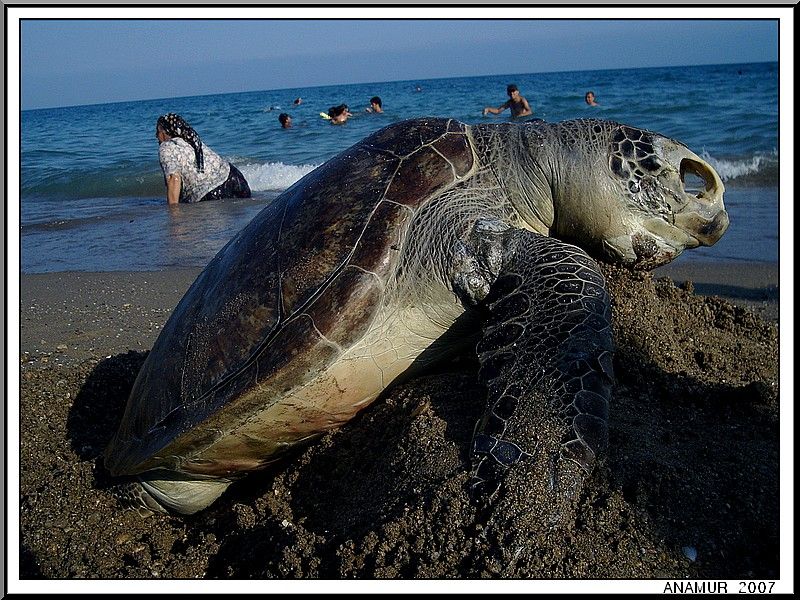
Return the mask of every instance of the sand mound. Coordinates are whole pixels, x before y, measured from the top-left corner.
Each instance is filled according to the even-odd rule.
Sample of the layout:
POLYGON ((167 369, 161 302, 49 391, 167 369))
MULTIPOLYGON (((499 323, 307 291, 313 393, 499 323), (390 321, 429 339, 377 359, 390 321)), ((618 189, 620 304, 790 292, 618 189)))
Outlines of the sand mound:
POLYGON ((121 415, 127 394, 146 353, 130 352, 71 366, 23 364, 21 392, 21 577, 26 578, 344 578, 472 578, 778 578, 778 326, 717 297, 699 297, 666 281, 606 266, 614 306, 617 378, 610 415, 610 449, 567 514, 554 525, 535 462, 514 468, 494 505, 479 510, 466 496, 469 439, 482 407, 471 399, 482 397, 473 359, 466 357, 396 388, 346 426, 271 469, 234 484, 212 508, 191 518, 161 517, 141 518, 123 509, 109 492, 99 457, 121 415), (697 550, 693 561, 682 551, 685 546, 697 550))

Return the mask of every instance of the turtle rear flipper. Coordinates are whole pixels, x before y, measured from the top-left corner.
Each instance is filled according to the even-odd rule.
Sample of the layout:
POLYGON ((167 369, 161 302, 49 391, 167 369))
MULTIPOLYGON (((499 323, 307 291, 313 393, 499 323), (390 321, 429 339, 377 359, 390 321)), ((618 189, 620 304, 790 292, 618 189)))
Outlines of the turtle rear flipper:
POLYGON ((202 478, 185 476, 175 472, 152 471, 140 474, 131 480, 116 486, 116 494, 124 504, 138 511, 143 515, 151 513, 169 514, 170 512, 186 515, 193 514, 205 508, 218 498, 232 481, 224 478, 202 478))
POLYGON ((612 360, 613 350, 610 301, 603 277, 596 263, 577 247, 527 231, 509 229, 504 232, 478 232, 473 234, 484 238, 477 245, 479 255, 486 254, 485 248, 494 249, 490 254, 496 257, 500 248, 501 263, 487 270, 500 269, 481 304, 487 311, 487 318, 477 350, 481 366, 479 376, 488 388, 487 409, 476 428, 472 444, 472 473, 470 491, 474 498, 490 499, 497 490, 507 470, 521 460, 546 458, 550 492, 563 499, 575 498, 585 474, 591 471, 597 453, 606 447, 608 406, 613 382, 612 360))

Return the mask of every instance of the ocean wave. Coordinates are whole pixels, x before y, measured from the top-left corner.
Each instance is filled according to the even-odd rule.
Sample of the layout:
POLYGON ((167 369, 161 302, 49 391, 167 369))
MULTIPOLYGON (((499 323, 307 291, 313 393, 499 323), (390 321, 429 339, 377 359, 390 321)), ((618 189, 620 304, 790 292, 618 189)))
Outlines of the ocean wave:
MULTIPOLYGON (((41 175, 34 171, 23 172, 23 195, 29 198, 64 198, 68 199, 137 197, 142 198, 162 197, 164 190, 163 176, 159 170, 146 172, 140 167, 127 165, 123 168, 117 167, 100 171, 70 170, 41 175)), ((715 168, 724 182, 732 182, 739 185, 778 185, 778 151, 757 154, 747 157, 717 157, 704 150, 700 155, 715 168)), ((246 157, 231 157, 231 161, 237 165, 247 180, 253 192, 264 192, 283 191, 319 166, 319 164, 288 164, 281 162, 251 162, 246 157)))
POLYGON ((240 165, 239 168, 247 180, 252 191, 268 191, 283 190, 287 188, 320 165, 307 164, 303 165, 289 165, 279 162, 270 162, 261 164, 257 163, 240 165))
POLYGON ((23 197, 35 198, 39 197, 50 198, 82 199, 87 198, 151 197, 162 194, 164 185, 162 173, 126 173, 115 170, 94 172, 75 171, 45 176, 37 176, 23 173, 23 197))
MULTIPOLYGON (((88 172, 83 170, 44 175, 29 171, 23 173, 23 195, 30 198, 64 198, 69 199, 138 197, 142 198, 159 197, 164 194, 164 182, 162 173, 158 171, 147 173, 128 168, 124 170, 117 168, 100 171, 88 172)), ((313 164, 293 165, 276 162, 246 164, 246 159, 232 160, 240 169, 254 192, 273 191, 283 191, 318 166, 313 164)))
POLYGON ((738 158, 716 158, 704 150, 699 156, 705 160, 716 170, 723 182, 731 182, 767 185, 778 185, 778 153, 776 149, 769 153, 760 153, 750 157, 738 158))

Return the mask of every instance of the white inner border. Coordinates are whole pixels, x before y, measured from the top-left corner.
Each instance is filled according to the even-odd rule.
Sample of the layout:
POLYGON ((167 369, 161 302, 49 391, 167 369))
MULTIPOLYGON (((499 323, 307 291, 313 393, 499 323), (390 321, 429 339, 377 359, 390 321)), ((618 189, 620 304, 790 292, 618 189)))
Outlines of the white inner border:
MULTIPOLYGON (((640 581, 613 580, 523 581, 268 581, 250 582, 168 580, 164 581, 44 581, 19 579, 19 357, 19 229, 20 217, 19 172, 20 92, 19 20, 26 18, 71 19, 141 19, 186 18, 186 7, 30 7, 6 7, 7 55, 6 92, 7 96, 6 169, 8 195, 6 199, 7 337, 6 357, 8 422, 6 448, 7 465, 6 518, 7 593, 225 593, 248 592, 271 593, 341 592, 360 593, 404 592, 419 593, 482 593, 489 592, 564 593, 631 592, 662 593, 668 580, 640 581)), ((780 456, 781 464, 780 501, 780 577, 772 592, 793 593, 793 380, 791 376, 793 347, 793 97, 793 7, 695 7, 683 6, 649 8, 637 6, 612 7, 574 6, 549 7, 523 6, 501 9, 469 6, 447 7, 216 7, 192 6, 191 18, 336 19, 453 19, 549 19, 779 19, 780 126, 780 338, 781 362, 780 456)), ((729 580, 728 593, 739 593, 739 580, 729 580)))

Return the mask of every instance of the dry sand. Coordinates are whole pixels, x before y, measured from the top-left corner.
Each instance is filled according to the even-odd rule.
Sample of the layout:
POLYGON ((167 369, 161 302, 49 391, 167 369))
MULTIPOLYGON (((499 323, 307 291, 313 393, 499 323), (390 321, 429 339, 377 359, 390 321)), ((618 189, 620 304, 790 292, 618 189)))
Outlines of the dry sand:
POLYGON ((122 507, 109 491, 100 456, 116 425, 136 373, 169 313, 198 272, 191 270, 162 273, 71 273, 22 276, 20 314, 20 578, 371 578, 774 579, 779 577, 779 490, 777 270, 740 268, 725 279, 716 267, 691 266, 691 273, 669 273, 677 280, 695 281, 677 288, 671 281, 605 267, 614 302, 617 378, 610 415, 610 448, 561 525, 545 525, 547 509, 535 463, 513 470, 497 503, 479 511, 467 499, 465 489, 469 439, 482 407, 472 400, 481 396, 473 360, 467 356, 392 390, 352 422, 275 467, 234 484, 212 508, 190 518, 155 516, 144 520, 122 507), (686 557, 686 546, 697 551, 694 561, 686 557))

